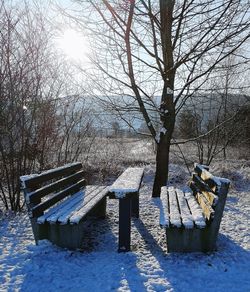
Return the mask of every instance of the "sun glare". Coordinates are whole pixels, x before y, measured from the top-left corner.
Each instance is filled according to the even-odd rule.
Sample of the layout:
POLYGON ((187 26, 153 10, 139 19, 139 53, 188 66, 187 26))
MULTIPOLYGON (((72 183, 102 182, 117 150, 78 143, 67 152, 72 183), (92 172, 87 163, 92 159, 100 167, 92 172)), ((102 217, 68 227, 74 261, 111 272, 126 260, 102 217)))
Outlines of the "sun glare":
POLYGON ((58 47, 68 58, 73 60, 76 61, 87 61, 87 54, 89 50, 87 43, 87 41, 81 34, 76 31, 72 29, 68 29, 63 32, 63 34, 58 39, 57 43, 58 47))

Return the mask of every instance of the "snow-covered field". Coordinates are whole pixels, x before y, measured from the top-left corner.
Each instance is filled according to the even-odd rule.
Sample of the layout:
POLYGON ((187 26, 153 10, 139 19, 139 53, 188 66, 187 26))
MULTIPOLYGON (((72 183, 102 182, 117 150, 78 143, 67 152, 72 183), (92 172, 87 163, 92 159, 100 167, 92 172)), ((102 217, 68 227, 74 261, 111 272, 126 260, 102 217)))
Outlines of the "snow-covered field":
MULTIPOLYGON (((16 216, 3 217, 0 222, 0 291, 158 291, 250 291, 250 233, 249 229, 250 203, 250 167, 236 167, 226 174, 234 181, 227 201, 218 241, 218 251, 207 254, 200 253, 184 254, 167 254, 164 231, 159 228, 159 219, 157 206, 151 196, 153 168, 147 165, 143 186, 140 195, 140 219, 133 219, 132 228, 132 251, 128 253, 117 253, 118 213, 117 200, 108 200, 107 220, 99 220, 91 219, 86 222, 86 237, 83 243, 85 248, 84 252, 65 250, 52 245, 46 241, 42 241, 39 246, 35 246, 28 217, 23 214, 16 216)), ((171 165, 170 176, 184 172, 178 165, 171 165)), ((221 169, 219 164, 217 170, 221 169)), ((180 178, 179 182, 184 183, 180 178)))

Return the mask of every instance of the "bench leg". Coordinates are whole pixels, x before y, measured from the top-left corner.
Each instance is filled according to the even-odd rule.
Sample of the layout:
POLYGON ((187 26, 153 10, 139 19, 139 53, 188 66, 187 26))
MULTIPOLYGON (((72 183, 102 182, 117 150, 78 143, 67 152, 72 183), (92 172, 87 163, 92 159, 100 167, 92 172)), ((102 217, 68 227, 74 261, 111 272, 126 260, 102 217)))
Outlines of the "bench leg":
POLYGON ((106 195, 90 212, 89 214, 94 217, 101 218, 105 218, 106 216, 106 195))
POLYGON ((43 224, 39 224, 35 221, 37 221, 37 218, 31 218, 31 224, 35 240, 37 246, 39 240, 47 239, 48 238, 49 230, 49 224, 45 223, 43 224))
POLYGON ((125 252, 130 251, 130 247, 131 227, 131 199, 129 198, 121 198, 123 199, 119 199, 119 235, 118 252, 125 252))
POLYGON ((131 207, 132 217, 139 218, 139 193, 137 193, 132 196, 131 207))

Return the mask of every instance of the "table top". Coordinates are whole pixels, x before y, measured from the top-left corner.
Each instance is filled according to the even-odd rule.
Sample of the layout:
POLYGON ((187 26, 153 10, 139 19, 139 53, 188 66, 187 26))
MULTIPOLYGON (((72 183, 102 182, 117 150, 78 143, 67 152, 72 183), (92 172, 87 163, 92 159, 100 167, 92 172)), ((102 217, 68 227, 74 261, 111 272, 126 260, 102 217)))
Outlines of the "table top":
POLYGON ((115 197, 117 198, 121 198, 126 197, 127 194, 135 193, 139 190, 143 175, 144 169, 145 168, 135 167, 130 167, 125 170, 109 188, 109 192, 115 193, 115 197))

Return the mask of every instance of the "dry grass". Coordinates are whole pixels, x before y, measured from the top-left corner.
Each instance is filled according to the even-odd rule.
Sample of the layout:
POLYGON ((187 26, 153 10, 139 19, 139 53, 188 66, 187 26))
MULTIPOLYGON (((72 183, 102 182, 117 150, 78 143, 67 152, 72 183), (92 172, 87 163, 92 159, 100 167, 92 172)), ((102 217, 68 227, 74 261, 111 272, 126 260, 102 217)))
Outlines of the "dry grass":
MULTIPOLYGON (((82 155, 81 159, 88 174, 89 174, 89 182, 98 181, 106 181, 115 177, 125 168, 131 166, 155 165, 155 156, 154 145, 151 140, 147 139, 123 138, 97 138, 92 146, 90 151, 87 156, 82 155)), ((211 165, 216 171, 220 169, 222 176, 225 169, 232 169, 231 164, 241 167, 242 165, 246 165, 250 166, 250 162, 246 159, 249 158, 249 151, 244 147, 228 147, 227 152, 227 159, 223 161, 223 156, 221 152, 212 161, 211 165)), ((191 171, 194 163, 199 161, 197 148, 194 143, 182 144, 180 148, 176 146, 171 146, 170 159, 171 166, 176 164, 181 166, 184 172, 188 173, 186 163, 191 171), (186 158, 184 162, 183 156, 186 158)), ((170 182, 181 176, 170 168, 169 179, 170 182)), ((183 180, 180 177, 179 180, 183 180)))

